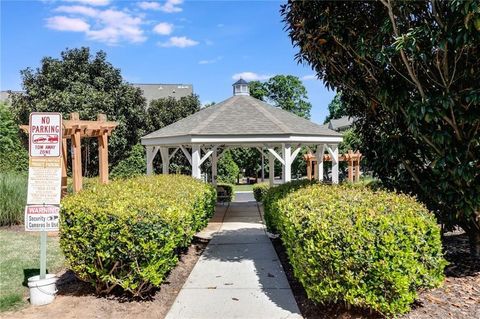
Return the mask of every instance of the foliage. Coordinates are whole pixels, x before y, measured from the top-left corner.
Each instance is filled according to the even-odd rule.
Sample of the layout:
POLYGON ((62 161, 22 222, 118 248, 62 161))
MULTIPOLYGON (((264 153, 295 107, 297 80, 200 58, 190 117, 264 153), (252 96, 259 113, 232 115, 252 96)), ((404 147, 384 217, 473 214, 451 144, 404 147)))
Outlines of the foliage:
POLYGON ((443 271, 447 261, 443 260, 440 230, 433 215, 412 197, 383 191, 374 192, 366 188, 342 186, 314 185, 289 194, 276 203, 277 225, 295 275, 305 288, 309 298, 319 303, 342 302, 352 305, 372 309, 389 316, 400 314, 407 312, 421 289, 437 287, 444 281, 443 271))
POLYGON ((278 231, 279 227, 279 223, 278 204, 279 200, 287 196, 288 194, 312 184, 317 183, 313 180, 311 181, 309 180, 306 179, 302 180, 297 180, 282 184, 275 187, 270 188, 263 197, 262 201, 264 208, 264 217, 266 225, 269 231, 274 233, 278 231))
POLYGON ((356 133, 354 128, 351 128, 344 131, 342 137, 343 137, 343 141, 339 144, 339 150, 340 154, 346 154, 349 150, 356 151, 362 149, 362 142, 358 134, 356 133))
MULTIPOLYGON (((0 317, 5 318, 12 318, 19 313, 6 315, 1 314, 4 311, 15 311, 27 305, 29 301, 24 297, 28 294, 25 282, 30 277, 39 274, 39 238, 38 233, 25 232, 14 229, 5 228, 0 229, 0 313, 0 317)), ((47 271, 50 273, 57 273, 64 269, 64 259, 59 246, 58 237, 52 237, 48 236, 47 243, 47 271)))
POLYGON ((257 202, 262 202, 264 198, 270 187, 271 186, 267 183, 258 183, 253 186, 253 193, 254 197, 257 202))
POLYGON ((326 118, 324 122, 324 124, 330 123, 329 122, 333 119, 338 119, 344 116, 348 115, 345 110, 345 107, 341 99, 341 92, 337 92, 335 96, 328 106, 329 113, 326 118))
POLYGON ((18 133, 19 129, 13 120, 13 116, 7 106, 4 102, 0 102, 0 153, 4 153, 14 148, 17 143, 18 137, 18 133))
MULTIPOLYGON (((49 112, 61 112, 64 118, 68 118, 70 113, 78 112, 82 120, 96 120, 98 112, 106 114, 109 120, 119 121, 119 125, 109 140, 109 158, 114 167, 133 146, 138 143, 139 139, 145 132, 145 100, 140 89, 131 86, 123 80, 120 71, 107 61, 105 52, 101 51, 92 56, 89 48, 83 47, 78 49, 68 49, 62 52, 60 59, 49 57, 42 58, 40 67, 36 69, 28 68, 21 71, 24 93, 12 93, 12 108, 17 123, 22 124, 28 123, 30 113, 34 111, 49 112)), ((84 165, 84 175, 95 175, 98 171, 98 156, 96 152, 89 150, 96 150, 96 142, 91 139, 81 141, 88 160, 84 165)))
POLYGON ((5 172, 16 171, 20 172, 28 170, 28 152, 22 144, 19 135, 19 129, 13 118, 11 111, 7 105, 0 101, 0 171, 5 172))
POLYGON ((244 172, 244 176, 253 177, 257 177, 259 172, 261 169, 261 155, 257 149, 253 148, 236 148, 230 150, 233 159, 239 168, 240 172, 244 172))
POLYGON ((26 174, 22 174, 13 172, 0 172, 0 226, 8 226, 18 224, 22 224, 24 219, 24 211, 26 203, 27 193, 27 179, 26 174))
POLYGON ((250 95, 261 100, 271 102, 276 106, 302 117, 309 119, 310 115, 311 105, 308 101, 308 96, 307 91, 302 82, 298 77, 291 75, 277 75, 267 80, 269 81, 263 83, 256 81, 249 82, 250 95))
POLYGON ((147 131, 152 132, 174 123, 200 110, 201 104, 198 95, 191 95, 186 97, 182 97, 179 99, 172 97, 156 99, 151 101, 147 111, 147 131))
POLYGON ((110 176, 113 178, 128 178, 145 174, 146 172, 145 149, 141 144, 137 144, 132 148, 127 157, 119 162, 112 170, 110 176))
POLYGON ((217 201, 220 202, 231 202, 234 200, 235 194, 234 189, 234 185, 226 183, 218 183, 217 186, 217 201), (222 192, 218 191, 221 190, 222 192))
POLYGON ((250 97, 251 96, 260 100, 265 101, 267 96, 269 95, 269 93, 265 83, 258 81, 250 81, 248 84, 250 97))
POLYGON ((231 151, 227 150, 219 160, 218 162, 217 175, 217 181, 230 184, 235 184, 240 171, 237 165, 232 157, 231 151))
POLYGON ((203 228, 214 211, 216 196, 215 190, 209 185, 189 177, 180 175, 155 175, 115 181, 106 185, 100 185, 64 198, 62 202, 61 215, 61 247, 70 266, 78 277, 94 285, 98 294, 107 294, 117 287, 134 296, 143 296, 153 288, 160 286, 166 275, 177 263, 179 249, 188 245, 196 232, 203 228))
POLYGON ((347 115, 356 117, 356 127, 364 144, 361 150, 369 160, 369 164, 386 187, 416 194, 434 211, 443 223, 460 225, 469 235, 473 253, 480 254, 480 142, 480 62, 478 58, 480 46, 480 5, 478 1, 426 1, 422 2, 381 0, 374 2, 358 2, 350 3, 334 1, 304 2, 291 1, 281 9, 291 38, 298 50, 297 61, 309 63, 328 87, 342 92, 342 101, 346 106, 347 115))

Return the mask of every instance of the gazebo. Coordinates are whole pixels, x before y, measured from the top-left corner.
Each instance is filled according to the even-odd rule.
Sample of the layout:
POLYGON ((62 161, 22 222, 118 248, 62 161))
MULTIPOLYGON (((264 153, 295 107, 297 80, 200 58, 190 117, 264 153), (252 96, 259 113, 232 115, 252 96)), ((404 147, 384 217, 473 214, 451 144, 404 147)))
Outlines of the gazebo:
POLYGON ((332 183, 338 183, 339 162, 338 157, 338 145, 342 140, 342 134, 334 131, 276 107, 272 106, 249 95, 248 83, 241 79, 233 84, 233 96, 224 101, 203 109, 198 112, 141 138, 141 143, 146 146, 147 162, 147 174, 153 174, 153 161, 157 153, 160 153, 162 165, 162 174, 168 174, 170 161, 177 151, 182 151, 191 165, 192 177, 201 178, 201 165, 211 156, 212 183, 216 185, 218 161, 227 149, 238 147, 252 147, 256 148, 269 159, 269 183, 273 186, 274 178, 274 164, 277 159, 282 165, 282 181, 287 182, 291 180, 291 165, 298 154, 302 146, 307 146, 317 158, 318 168, 315 172, 315 179, 323 180, 323 156, 327 151, 332 160, 332 183))

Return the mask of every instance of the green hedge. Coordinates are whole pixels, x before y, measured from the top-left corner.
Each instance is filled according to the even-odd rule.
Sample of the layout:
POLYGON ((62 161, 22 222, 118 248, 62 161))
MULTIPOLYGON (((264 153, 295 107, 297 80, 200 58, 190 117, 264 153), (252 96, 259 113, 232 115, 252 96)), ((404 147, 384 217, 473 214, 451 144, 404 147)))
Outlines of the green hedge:
POLYGON ((257 202, 262 202, 264 197, 270 188, 269 184, 267 183, 258 183, 253 186, 253 193, 254 197, 257 202))
POLYGON ((276 186, 269 189, 264 196, 262 201, 264 209, 264 217, 268 231, 276 233, 278 230, 278 216, 279 218, 278 209, 278 201, 286 196, 290 193, 295 191, 300 188, 316 183, 313 179, 312 181, 304 179, 305 180, 298 180, 276 186))
POLYGON ((440 286, 444 278, 443 271, 446 263, 443 258, 440 231, 433 215, 413 198, 409 196, 357 187, 345 186, 312 185, 288 194, 275 204, 275 220, 295 275, 306 290, 308 297, 316 302, 325 303, 341 301, 351 305, 372 309, 388 316, 400 314, 407 312, 420 289, 440 286))
POLYGON ((220 202, 231 202, 234 200, 235 194, 234 189, 234 185, 226 183, 218 183, 217 186, 217 190, 218 194, 217 201, 220 202), (224 190, 225 194, 222 194, 220 191, 224 190))
POLYGON ((158 175, 156 176, 144 176, 126 180, 119 180, 106 185, 95 185, 74 195, 68 196, 62 201, 61 218, 60 245, 71 268, 78 277, 93 284, 98 294, 106 294, 119 287, 133 296, 141 296, 161 284, 167 274, 177 263, 179 249, 188 245, 196 232, 204 227, 214 212, 216 193, 211 186, 186 176, 176 175, 158 175))

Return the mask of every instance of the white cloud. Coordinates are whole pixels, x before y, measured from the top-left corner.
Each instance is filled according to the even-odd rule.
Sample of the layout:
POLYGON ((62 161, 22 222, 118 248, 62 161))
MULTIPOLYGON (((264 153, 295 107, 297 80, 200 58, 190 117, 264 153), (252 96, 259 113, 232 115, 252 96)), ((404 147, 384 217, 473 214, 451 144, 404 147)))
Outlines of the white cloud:
POLYGON ((169 23, 161 22, 163 23, 158 23, 153 29, 154 32, 161 35, 168 35, 172 33, 173 29, 173 25, 169 23))
POLYGON ((90 7, 76 5, 74 6, 61 6, 57 7, 54 11, 72 14, 78 14, 87 16, 92 17, 96 17, 94 16, 98 15, 98 10, 95 9, 90 7))
POLYGON ((198 44, 198 42, 188 38, 184 36, 180 37, 171 37, 167 42, 159 43, 160 46, 165 47, 175 47, 184 48, 194 46, 198 44))
POLYGON ((146 38, 143 34, 143 30, 141 29, 142 19, 138 17, 135 17, 125 12, 112 9, 107 9, 109 10, 100 11, 97 17, 97 21, 103 26, 99 29, 91 30, 86 34, 90 39, 106 43, 112 45, 116 44, 122 40, 135 43, 146 41, 146 38))
POLYGON ((301 80, 304 81, 316 80, 317 79, 316 75, 312 74, 313 75, 307 75, 302 77, 301 80))
POLYGON ((272 77, 270 76, 272 75, 259 74, 252 72, 240 72, 242 73, 237 73, 232 76, 233 81, 234 80, 238 80, 241 78, 247 81, 255 81, 266 80, 272 77))
POLYGON ((109 4, 110 2, 110 0, 63 0, 66 2, 75 2, 87 5, 98 6, 104 6, 109 4))
POLYGON ((153 2, 141 1, 143 2, 139 2, 138 5, 141 9, 146 10, 159 10, 161 6, 160 5, 158 2, 153 2))
POLYGON ((105 43, 109 45, 115 45, 123 41, 134 43, 144 42, 146 38, 141 26, 144 23, 140 17, 131 15, 131 13, 108 8, 103 10, 85 6, 76 5, 72 6, 59 6, 53 11, 67 13, 74 17, 57 16, 47 19, 47 27, 61 31, 69 31, 84 32, 88 39, 105 43))
POLYGON ((84 32, 86 32, 90 29, 90 25, 83 20, 82 19, 65 17, 66 16, 55 16, 46 19, 46 25, 48 28, 60 31, 84 32))
POLYGON ((202 64, 212 64, 217 62, 221 60, 222 58, 223 57, 219 56, 213 59, 207 60, 208 59, 202 60, 201 60, 197 63, 202 64))
POLYGON ((181 10, 183 9, 178 6, 183 3, 183 0, 166 0, 165 4, 161 6, 160 5, 160 10, 165 12, 168 13, 175 13, 183 11, 181 10))

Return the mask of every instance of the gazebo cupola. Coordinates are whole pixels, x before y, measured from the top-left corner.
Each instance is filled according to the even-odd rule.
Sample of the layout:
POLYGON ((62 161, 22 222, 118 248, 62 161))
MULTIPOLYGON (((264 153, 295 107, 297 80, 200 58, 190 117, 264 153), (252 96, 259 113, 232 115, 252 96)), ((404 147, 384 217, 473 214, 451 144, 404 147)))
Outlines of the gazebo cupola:
POLYGON ((250 95, 249 92, 248 82, 240 78, 238 81, 233 84, 233 94, 234 96, 241 95, 250 95))

